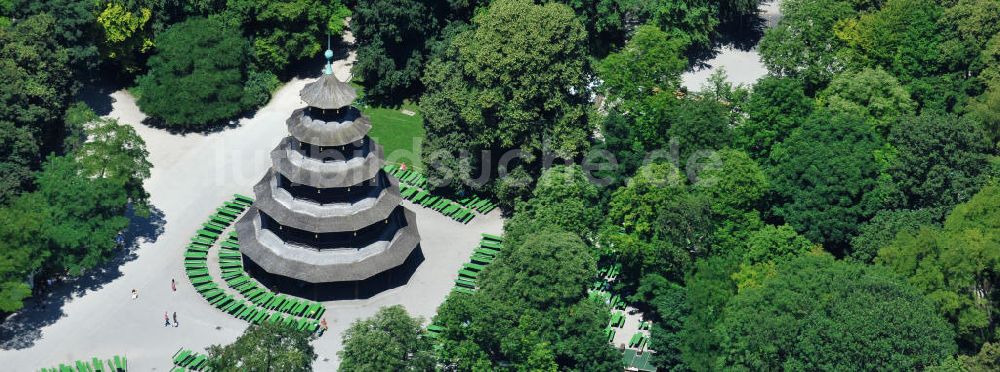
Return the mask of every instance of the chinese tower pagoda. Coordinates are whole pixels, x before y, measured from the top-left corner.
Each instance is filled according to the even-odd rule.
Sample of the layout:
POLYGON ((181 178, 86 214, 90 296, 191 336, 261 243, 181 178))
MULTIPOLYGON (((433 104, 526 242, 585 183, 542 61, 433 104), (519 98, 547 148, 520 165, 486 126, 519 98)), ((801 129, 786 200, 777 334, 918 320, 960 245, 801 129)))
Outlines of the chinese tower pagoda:
POLYGON ((370 120, 351 105, 356 97, 355 89, 335 76, 330 63, 333 53, 326 50, 327 66, 318 81, 306 84, 299 94, 307 107, 296 109, 286 121, 289 133, 270 154, 273 165, 254 187, 255 203, 237 223, 236 228, 246 269, 261 283, 278 291, 315 299, 350 298, 367 297, 382 290, 402 284, 423 258, 418 245, 420 240, 413 212, 402 207, 398 180, 383 172, 384 156, 382 147, 367 136, 371 126, 370 120))

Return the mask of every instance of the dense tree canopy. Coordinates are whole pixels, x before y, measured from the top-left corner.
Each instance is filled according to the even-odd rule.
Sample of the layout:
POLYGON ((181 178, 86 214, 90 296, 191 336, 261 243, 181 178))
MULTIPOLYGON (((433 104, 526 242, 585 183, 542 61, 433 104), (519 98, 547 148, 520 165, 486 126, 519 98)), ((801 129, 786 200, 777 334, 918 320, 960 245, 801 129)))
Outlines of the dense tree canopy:
POLYGON ((916 209, 920 208, 950 206, 969 199, 986 181, 981 175, 987 168, 991 150, 985 134, 975 121, 952 114, 925 113, 919 116, 902 118, 892 129, 888 140, 896 149, 893 163, 889 170, 896 186, 906 199, 904 207, 916 209))
POLYGON ((432 40, 439 28, 430 4, 419 0, 376 0, 374 1, 359 1, 352 18, 352 31, 358 43, 357 58, 354 70, 361 80, 368 98, 375 103, 397 104, 419 91, 421 74, 427 58, 427 43, 432 40))
POLYGON ((61 119, 76 88, 69 67, 69 54, 58 42, 52 33, 56 23, 51 15, 44 13, 20 21, 8 28, 0 29, 0 87, 0 122, 12 123, 14 127, 31 134, 34 139, 33 144, 27 144, 24 136, 17 133, 5 133, 5 143, 14 143, 11 147, 36 146, 46 152, 58 149, 62 133, 61 119))
POLYGON ((505 224, 506 238, 510 240, 519 241, 535 233, 543 226, 557 226, 584 239, 593 238, 604 217, 595 206, 600 204, 599 186, 591 182, 584 170, 578 165, 566 166, 558 165, 544 171, 532 192, 532 198, 518 205, 515 215, 505 224))
POLYGON ((222 371, 242 371, 246 370, 273 371, 277 370, 295 372, 312 370, 312 363, 317 357, 313 347, 310 342, 312 336, 309 332, 298 330, 293 327, 282 322, 263 322, 257 325, 251 325, 234 343, 227 345, 213 345, 208 347, 209 365, 213 370, 222 371))
POLYGON ((734 129, 734 146, 742 149, 755 159, 762 160, 769 159, 772 148, 783 140, 805 121, 813 109, 814 102, 806 96, 803 84, 800 80, 789 78, 780 78, 765 76, 756 82, 745 106, 747 117, 743 122, 734 129))
POLYGON ((835 73, 844 67, 834 52, 844 44, 833 33, 834 24, 855 14, 850 3, 838 0, 788 0, 780 3, 782 18, 775 27, 767 30, 760 44, 761 59, 769 71, 780 76, 794 77, 802 81, 808 92, 813 92, 827 84, 835 73))
POLYGON ((995 326, 994 314, 999 304, 992 285, 1000 279, 1000 192, 998 185, 991 185, 984 188, 968 201, 955 207, 945 221, 943 228, 924 227, 917 231, 902 231, 893 242, 879 251, 877 260, 907 278, 909 282, 926 294, 936 306, 939 312, 951 322, 959 338, 965 342, 962 346, 977 345, 984 341, 992 339, 995 326))
POLYGON ((434 322, 446 326, 439 353, 445 364, 462 370, 477 369, 495 369, 501 366, 522 370, 612 370, 619 367, 620 358, 601 336, 601 331, 608 320, 606 307, 586 298, 586 289, 594 272, 596 259, 577 235, 549 228, 527 238, 523 243, 505 241, 504 252, 497 261, 491 264, 478 280, 481 289, 470 295, 458 293, 451 295, 439 309, 434 322))
POLYGON ((912 115, 915 111, 915 106, 911 99, 908 91, 900 85, 894 77, 881 69, 865 69, 856 73, 852 72, 845 72, 834 77, 827 88, 818 94, 818 102, 834 113, 854 113, 864 118, 883 138, 888 135, 891 127, 903 116, 912 115))
POLYGON ((150 72, 139 80, 140 96, 137 103, 146 114, 163 120, 167 126, 195 126, 232 118, 243 110, 243 84, 247 47, 246 42, 236 32, 211 19, 193 19, 173 26, 156 38, 157 51, 149 61, 150 72))
POLYGON ((299 0, 291 1, 231 0, 226 2, 226 12, 221 16, 239 21, 236 27, 241 27, 244 34, 248 36, 252 44, 254 70, 281 74, 289 68, 291 63, 316 57, 326 48, 326 36, 338 37, 343 29, 344 20, 351 12, 338 0, 299 0))
POLYGON ((587 147, 590 128, 586 115, 585 76, 587 70, 585 32, 570 8, 556 3, 536 5, 524 0, 505 0, 494 2, 474 19, 475 28, 461 33, 454 38, 445 55, 429 63, 423 81, 428 90, 420 102, 427 136, 423 151, 424 163, 432 165, 431 176, 442 177, 445 173, 466 174, 481 167, 492 173, 497 168, 492 164, 474 163, 472 169, 461 169, 449 158, 464 151, 478 159, 481 150, 491 151, 486 160, 497 160, 509 149, 520 148, 521 160, 499 166, 510 173, 494 185, 495 194, 507 200, 520 198, 530 191, 531 180, 539 174, 538 163, 542 149, 563 157, 575 156, 587 147))
POLYGON ((807 255, 778 266, 777 275, 763 282, 760 287, 743 290, 729 302, 720 328, 721 348, 718 368, 777 370, 908 370, 937 365, 956 350, 946 323, 934 312, 930 303, 911 287, 898 282, 882 270, 835 260, 827 255, 807 255))
POLYGON ((882 204, 881 195, 876 189, 880 175, 881 167, 876 158, 876 152, 884 146, 872 128, 859 116, 845 113, 837 115, 825 110, 818 110, 801 127, 772 152, 772 160, 776 164, 769 172, 777 199, 772 208, 773 213, 813 241, 822 243, 834 249, 842 248, 855 233, 858 224, 868 220, 882 204))
POLYGON ((371 318, 355 321, 343 335, 343 349, 337 353, 340 358, 339 371, 387 370, 398 371, 424 371, 433 370, 434 364, 430 340, 421 326, 422 320, 418 318, 411 318, 401 306, 383 307, 371 318))

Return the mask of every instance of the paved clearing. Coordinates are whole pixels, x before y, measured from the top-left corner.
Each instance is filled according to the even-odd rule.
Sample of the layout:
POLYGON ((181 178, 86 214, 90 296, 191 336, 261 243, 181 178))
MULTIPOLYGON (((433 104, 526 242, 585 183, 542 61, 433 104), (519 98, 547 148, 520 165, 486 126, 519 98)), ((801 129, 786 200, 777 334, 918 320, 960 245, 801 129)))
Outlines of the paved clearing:
MULTIPOLYGON (((296 79, 283 86, 268 104, 252 118, 242 120, 239 126, 208 134, 176 135, 140 124, 145 117, 138 109, 133 98, 123 91, 113 93, 113 110, 109 115, 133 126, 146 141, 153 166, 151 178, 145 183, 153 206, 163 215, 162 233, 154 239, 140 242, 133 258, 106 274, 110 279, 84 289, 75 289, 73 283, 61 285, 54 294, 68 293, 64 304, 43 307, 33 302, 22 312, 11 317, 0 329, 0 358, 4 370, 27 371, 96 356, 127 355, 131 368, 140 371, 165 371, 170 369, 172 354, 180 347, 200 350, 207 345, 232 342, 247 327, 246 323, 212 307, 194 291, 183 272, 182 255, 188 240, 212 211, 235 192, 251 195, 251 189, 270 165, 268 153, 287 133, 284 122, 293 109, 303 106, 297 94, 307 80, 296 79), (180 328, 163 327, 163 312, 177 312, 180 328), (173 293, 170 288, 171 277, 177 279, 178 289, 173 293), (139 299, 131 300, 131 289, 138 289, 139 299)), ((313 366, 320 371, 335 370, 341 334, 353 320, 373 315, 381 306, 401 304, 411 313, 429 318, 451 289, 458 270, 478 243, 480 232, 500 233, 503 221, 496 210, 487 216, 478 216, 467 225, 462 225, 434 211, 404 202, 407 207, 416 212, 425 260, 406 285, 365 300, 326 302, 330 331, 314 343, 320 358, 313 366)), ((346 79, 353 54, 335 65, 339 77, 346 79)))

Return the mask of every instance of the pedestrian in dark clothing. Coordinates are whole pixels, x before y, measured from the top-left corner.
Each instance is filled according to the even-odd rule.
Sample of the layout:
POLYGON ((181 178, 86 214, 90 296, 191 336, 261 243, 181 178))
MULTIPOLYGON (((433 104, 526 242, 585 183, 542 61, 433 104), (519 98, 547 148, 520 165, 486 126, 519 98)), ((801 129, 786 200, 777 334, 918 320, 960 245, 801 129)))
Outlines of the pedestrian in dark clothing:
POLYGON ((167 313, 167 312, 164 313, 165 321, 165 327, 168 326, 170 326, 170 319, 167 313))
POLYGON ((171 286, 173 291, 176 291, 176 283, 175 279, 171 279, 171 286))
POLYGON ((177 313, 175 312, 173 312, 173 317, 174 327, 178 327, 179 325, 178 321, 177 320, 177 313))

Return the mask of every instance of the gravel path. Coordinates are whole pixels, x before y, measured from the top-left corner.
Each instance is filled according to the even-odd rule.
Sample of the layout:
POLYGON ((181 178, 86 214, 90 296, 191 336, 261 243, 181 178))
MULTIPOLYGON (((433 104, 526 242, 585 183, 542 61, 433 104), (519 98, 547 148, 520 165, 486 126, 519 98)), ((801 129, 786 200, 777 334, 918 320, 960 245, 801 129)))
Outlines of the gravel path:
MULTIPOLYGON (((271 164, 268 153, 287 133, 284 121, 294 109, 303 106, 297 93, 308 80, 295 79, 284 85, 252 118, 241 120, 238 126, 207 134, 173 134, 141 124, 144 117, 127 91, 113 92, 112 110, 109 115, 133 126, 146 142, 153 166, 151 177, 144 183, 156 212, 154 222, 140 221, 137 227, 155 231, 149 239, 141 239, 131 256, 90 278, 57 285, 48 297, 31 302, 25 310, 10 317, 0 328, 0 360, 3 364, 2 370, 29 371, 95 356, 127 355, 132 369, 139 371, 168 371, 171 366, 170 356, 180 347, 198 350, 211 344, 230 343, 246 329, 246 323, 214 308, 197 294, 183 273, 182 256, 187 241, 215 208, 234 193, 252 194, 252 187, 271 164), (177 312, 180 327, 163 327, 163 312, 177 312), (171 277, 177 280, 177 292, 170 291, 171 277), (131 289, 138 289, 139 299, 131 300, 131 289)), ((327 317, 331 330, 314 343, 320 358, 314 366, 317 371, 335 371, 341 334, 352 321, 372 315, 382 306, 401 304, 411 313, 429 318, 449 292, 458 271, 478 242, 480 232, 500 233, 503 221, 496 210, 488 216, 479 216, 467 225, 462 225, 433 211, 405 202, 416 213, 425 259, 407 285, 387 291, 367 300, 327 302, 327 317)), ((335 63, 336 75, 346 80, 354 55, 352 51, 348 57, 335 63)))
MULTIPOLYGON (((749 85, 768 73, 761 60, 756 47, 749 51, 744 51, 729 47, 723 47, 715 57, 705 62, 710 67, 694 71, 685 72, 682 76, 682 84, 693 91, 699 91, 711 75, 720 68, 725 69, 730 83, 749 85)), ((773 27, 781 17, 779 6, 780 0, 772 0, 760 6, 760 17, 764 19, 766 29, 773 27)))

